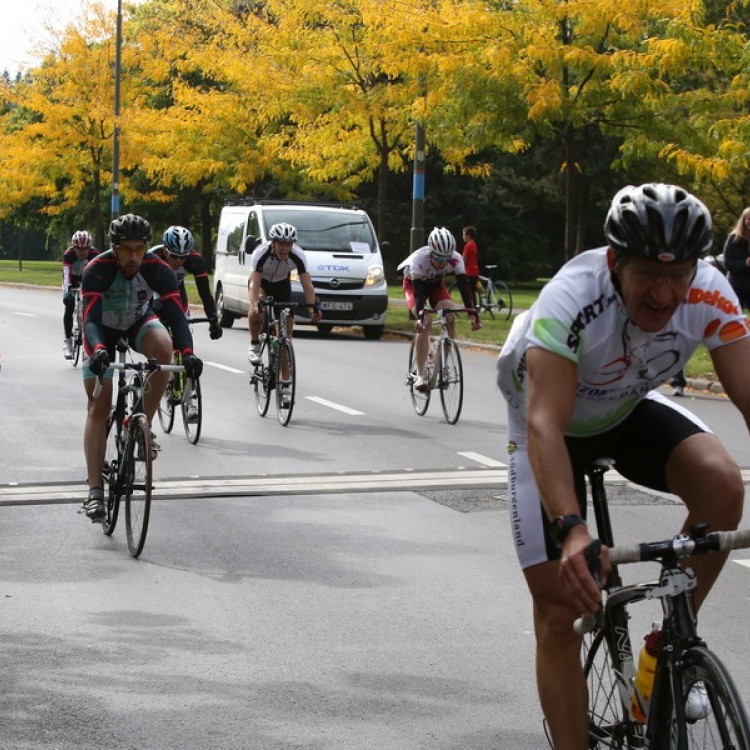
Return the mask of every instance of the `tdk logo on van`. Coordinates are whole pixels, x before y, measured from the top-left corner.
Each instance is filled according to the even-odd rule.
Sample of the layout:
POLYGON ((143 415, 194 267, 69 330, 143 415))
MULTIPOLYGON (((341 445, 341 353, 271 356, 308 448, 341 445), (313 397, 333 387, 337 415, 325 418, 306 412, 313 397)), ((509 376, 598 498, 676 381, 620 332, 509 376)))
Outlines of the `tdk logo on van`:
POLYGON ((334 265, 332 264, 328 265, 321 264, 317 266, 317 270, 321 271, 336 272, 342 272, 346 273, 350 272, 350 267, 347 265, 334 265))

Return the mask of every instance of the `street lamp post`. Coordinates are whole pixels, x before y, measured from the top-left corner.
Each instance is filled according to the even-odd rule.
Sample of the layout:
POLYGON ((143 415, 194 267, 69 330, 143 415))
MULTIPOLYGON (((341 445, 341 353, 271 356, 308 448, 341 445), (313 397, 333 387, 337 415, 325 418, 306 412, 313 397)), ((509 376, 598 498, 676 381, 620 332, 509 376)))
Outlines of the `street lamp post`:
POLYGON ((425 190, 425 129, 423 124, 420 120, 416 125, 415 140, 415 150, 413 172, 412 217, 412 224, 410 236, 410 253, 422 246, 424 235, 423 219, 425 190))
POLYGON ((119 163, 120 129, 119 121, 120 109, 121 50, 122 44, 122 0, 118 0, 117 9, 114 84, 114 114, 115 122, 113 136, 112 188, 111 205, 111 215, 113 219, 119 216, 120 205, 119 186, 119 163))

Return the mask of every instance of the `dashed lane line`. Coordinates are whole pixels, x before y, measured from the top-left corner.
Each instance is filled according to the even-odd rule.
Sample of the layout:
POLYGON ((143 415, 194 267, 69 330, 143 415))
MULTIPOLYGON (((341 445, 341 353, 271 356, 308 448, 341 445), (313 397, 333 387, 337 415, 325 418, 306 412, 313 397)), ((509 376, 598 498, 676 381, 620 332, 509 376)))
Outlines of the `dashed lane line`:
POLYGON ((305 396, 306 399, 332 409, 337 410, 349 415, 364 415, 365 413, 361 411, 339 404, 317 396, 305 396))
POLYGON ((478 463, 485 466, 497 468, 503 468, 507 467, 507 464, 488 457, 482 454, 470 451, 464 452, 457 452, 458 455, 478 463))

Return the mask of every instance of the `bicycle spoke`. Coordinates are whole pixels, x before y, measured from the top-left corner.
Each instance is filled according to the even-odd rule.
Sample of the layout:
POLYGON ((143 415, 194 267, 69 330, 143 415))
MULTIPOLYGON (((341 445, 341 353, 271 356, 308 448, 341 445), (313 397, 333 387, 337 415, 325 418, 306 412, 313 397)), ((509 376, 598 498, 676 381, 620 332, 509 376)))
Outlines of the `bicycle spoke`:
POLYGON ((285 427, 289 422, 293 410, 296 386, 296 375, 294 350, 290 340, 284 340, 278 350, 276 391, 277 413, 280 424, 285 427))
POLYGON ((270 353, 266 338, 262 338, 261 351, 262 364, 255 366, 250 377, 250 382, 253 387, 257 411, 260 416, 264 417, 267 413, 270 401, 271 382, 270 353))
POLYGON ((430 399, 430 390, 420 391, 413 386, 416 379, 416 345, 415 340, 412 340, 409 353, 407 376, 407 382, 413 407, 417 415, 422 416, 425 414, 428 408, 430 399))
POLYGON ((160 424, 164 433, 170 433, 173 427, 174 421, 174 410, 176 399, 174 394, 175 384, 175 373, 172 373, 158 407, 158 415, 160 424))
POLYGON ((192 380, 187 378, 185 393, 181 404, 183 421, 186 434, 188 441, 193 444, 197 444, 200 437, 202 424, 202 399, 200 383, 199 379, 192 380))
POLYGON ((150 513, 152 486, 152 462, 150 429, 145 416, 134 417, 130 427, 128 444, 125 453, 124 463, 126 467, 126 475, 123 482, 123 487, 126 503, 126 523, 128 546, 131 556, 138 557, 143 549, 147 533, 150 513))
POLYGON ((105 535, 112 535, 118 520, 120 500, 119 489, 119 467, 121 459, 121 427, 118 423, 113 412, 108 419, 105 455, 105 461, 102 474, 104 483, 106 514, 102 525, 105 535))

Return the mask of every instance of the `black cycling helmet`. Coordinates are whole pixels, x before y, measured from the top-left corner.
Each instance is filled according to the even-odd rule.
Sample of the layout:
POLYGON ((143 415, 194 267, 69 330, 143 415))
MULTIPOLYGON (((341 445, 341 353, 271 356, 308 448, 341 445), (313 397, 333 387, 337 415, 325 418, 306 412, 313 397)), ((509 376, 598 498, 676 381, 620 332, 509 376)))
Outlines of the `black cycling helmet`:
POLYGON ((109 238, 113 246, 117 245, 126 240, 141 240, 145 242, 150 241, 152 235, 150 224, 142 217, 132 214, 125 214, 113 220, 109 227, 109 238))
POLYGON ((604 231, 609 244, 615 251, 618 257, 635 256, 662 262, 697 260, 712 246, 712 222, 710 212, 702 202, 685 190, 677 186, 659 183, 650 183, 639 186, 628 186, 619 191, 615 196, 605 222, 604 231))

